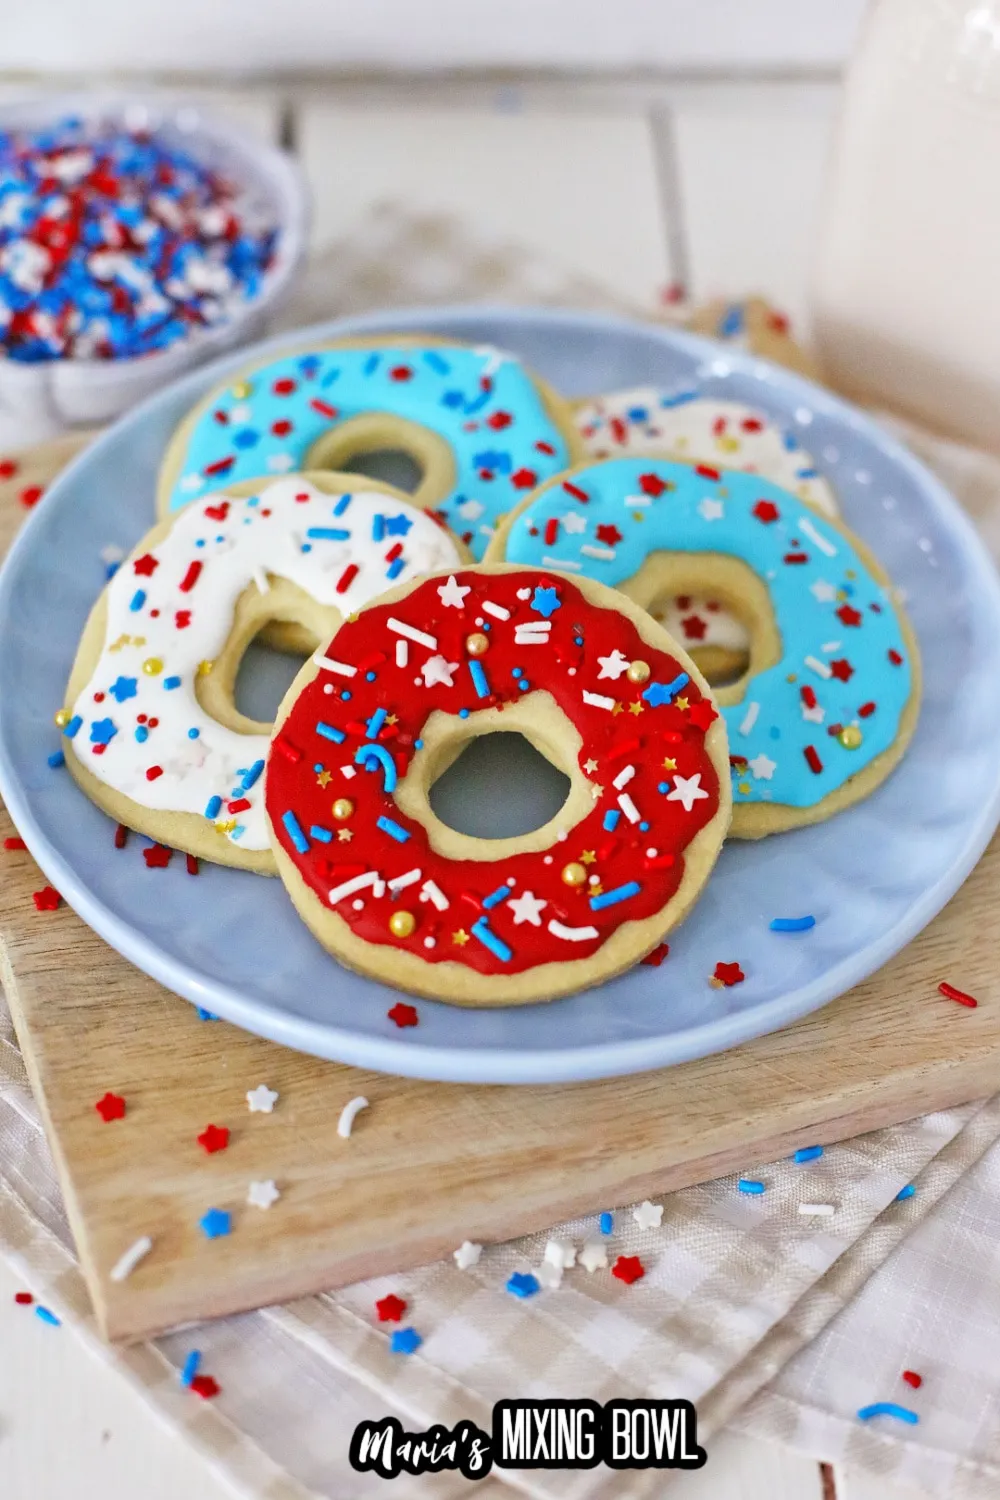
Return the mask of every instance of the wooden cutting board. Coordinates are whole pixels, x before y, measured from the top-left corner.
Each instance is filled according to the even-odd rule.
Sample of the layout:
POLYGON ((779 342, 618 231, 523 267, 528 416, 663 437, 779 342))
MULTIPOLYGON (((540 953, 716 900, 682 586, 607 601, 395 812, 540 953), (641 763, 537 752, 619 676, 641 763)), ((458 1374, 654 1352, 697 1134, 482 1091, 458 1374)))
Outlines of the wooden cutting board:
MULTIPOLYGON (((219 1023, 199 1021, 196 1010, 129 966, 66 908, 38 912, 31 896, 46 884, 27 851, 0 852, 0 972, 57 1163, 77 1244, 101 1326, 110 1339, 133 1339, 182 1323, 262 1305, 445 1256, 465 1238, 491 1240, 540 1229, 565 1217, 610 1208, 781 1156, 799 1145, 833 1141, 1000 1089, 1000 971, 997 964, 1000 835, 962 891, 927 930, 881 972, 830 1006, 785 1031, 715 1057, 627 1079, 533 1088, 443 1085, 370 1074, 304 1057, 219 1023), (114 1282, 108 1274, 124 1251, 145 1234, 153 1248, 127 1281, 114 1282), (266 1212, 245 1203, 249 1182, 275 1179, 282 1198, 266 1212), (358 1093, 370 1100, 348 1141, 337 1137, 339 1110, 358 1093), (232 1234, 209 1242, 198 1222, 212 1206, 232 1213, 232 1234), (249 1113, 244 1094, 264 1082, 281 1095, 272 1114, 249 1113), (231 1129, 229 1147, 208 1156, 196 1139, 209 1123, 231 1129), (109 1090, 126 1099, 126 1116, 105 1124, 93 1106, 109 1090), (978 996, 979 1008, 966 1009, 937 995, 942 977, 978 996)), ((14 477, 0 477, 0 556, 23 513, 21 497, 49 479, 80 441, 72 438, 23 458, 14 477)), ((14 833, 1 809, 0 832, 14 833)))

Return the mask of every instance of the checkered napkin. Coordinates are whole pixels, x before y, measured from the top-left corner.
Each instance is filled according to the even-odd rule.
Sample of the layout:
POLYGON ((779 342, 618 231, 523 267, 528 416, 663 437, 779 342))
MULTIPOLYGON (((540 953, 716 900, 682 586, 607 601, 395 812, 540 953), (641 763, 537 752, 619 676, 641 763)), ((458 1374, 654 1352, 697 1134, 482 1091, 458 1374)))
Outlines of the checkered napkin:
MULTIPOLYGON (((488 1428, 491 1403, 503 1396, 687 1396, 698 1404, 704 1435, 730 1421, 876 1474, 912 1479, 943 1498, 997 1494, 996 1451, 1000 1425, 1000 1363, 994 1357, 1000 1321, 1000 1099, 946 1111, 834 1146, 811 1162, 745 1163, 745 1173, 766 1183, 765 1194, 748 1198, 731 1177, 665 1197, 660 1227, 642 1228, 629 1210, 616 1212, 607 1258, 638 1255, 646 1274, 632 1285, 578 1264, 565 1271, 561 1284, 522 1301, 504 1290, 511 1273, 539 1269, 549 1240, 601 1239, 593 1219, 486 1249, 478 1265, 463 1273, 450 1261, 174 1334, 122 1351, 106 1349, 97 1335, 41 1125, 7 1015, 0 1009, 0 1249, 97 1355, 115 1364, 238 1491, 255 1500, 297 1500, 307 1494, 353 1500, 384 1492, 384 1480, 351 1472, 346 1458, 350 1432, 361 1419, 395 1414, 406 1428, 470 1417, 488 1428), (922 1370, 926 1387, 911 1395, 924 1420, 901 1436, 860 1426, 855 1408, 894 1392, 904 1366, 922 1370), (391 1291, 405 1297, 424 1343, 410 1357, 391 1354, 386 1328, 373 1320, 373 1301, 391 1291), (179 1387, 178 1372, 194 1343, 222 1390, 213 1402, 200 1402, 179 1387), (803 1200, 834 1204, 834 1216, 811 1220, 796 1211, 803 1200), (917 1192, 902 1202, 896 1196, 912 1180, 917 1192)), ((316 267, 288 316, 297 322, 378 305, 484 297, 616 306, 616 299, 519 254, 483 249, 438 220, 413 220, 387 209, 316 267)), ((1000 463, 908 432, 912 441, 1000 540, 1000 463)), ((608 1500, 622 1493, 618 1477, 597 1471, 497 1473, 474 1490, 492 1500, 509 1489, 552 1500, 608 1500)), ((458 1475, 394 1480, 393 1495, 448 1500, 473 1488, 458 1475)), ((44 484, 68 456, 49 447, 24 456, 13 486, 44 484)), ((664 1476, 638 1473, 628 1481, 630 1500, 663 1493, 664 1476)), ((753 341, 751 319, 739 335, 753 341)))

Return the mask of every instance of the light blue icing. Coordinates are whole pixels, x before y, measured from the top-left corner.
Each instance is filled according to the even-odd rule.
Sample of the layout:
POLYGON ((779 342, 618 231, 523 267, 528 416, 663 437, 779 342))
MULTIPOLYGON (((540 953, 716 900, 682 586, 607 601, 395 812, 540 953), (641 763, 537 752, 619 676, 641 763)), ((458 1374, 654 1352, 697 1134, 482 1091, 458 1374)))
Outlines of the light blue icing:
POLYGON ((220 489, 230 482, 300 470, 309 447, 322 435, 350 418, 373 412, 392 414, 429 428, 450 446, 455 462, 455 485, 437 504, 451 529, 466 541, 476 558, 482 557, 498 518, 517 504, 527 491, 567 466, 570 458, 565 440, 548 415, 533 381, 516 359, 491 348, 432 346, 321 349, 274 360, 234 384, 250 386, 249 395, 236 395, 232 386, 203 412, 189 436, 178 479, 169 500, 169 511, 178 510, 204 491, 220 489))
POLYGON ((734 766, 733 787, 736 802, 770 801, 796 807, 813 807, 893 744, 912 688, 908 655, 889 596, 847 540, 812 509, 781 488, 754 475, 732 471, 713 478, 688 465, 644 458, 617 458, 577 471, 569 483, 589 497, 584 503, 557 482, 516 518, 506 544, 508 562, 559 569, 616 587, 635 575, 650 552, 722 553, 743 561, 767 584, 785 653, 778 663, 748 679, 742 702, 724 708, 732 755, 747 761, 734 766), (828 729, 835 725, 856 727, 863 737, 860 747, 848 750, 828 729), (643 477, 669 486, 658 497, 643 490, 643 477), (808 764, 806 749, 812 747, 823 767, 817 774, 808 764), (554 517, 559 523, 556 538, 546 543, 546 526, 554 517), (811 689, 816 701, 811 708, 801 691, 811 689), (753 512, 763 502, 763 519, 753 512))

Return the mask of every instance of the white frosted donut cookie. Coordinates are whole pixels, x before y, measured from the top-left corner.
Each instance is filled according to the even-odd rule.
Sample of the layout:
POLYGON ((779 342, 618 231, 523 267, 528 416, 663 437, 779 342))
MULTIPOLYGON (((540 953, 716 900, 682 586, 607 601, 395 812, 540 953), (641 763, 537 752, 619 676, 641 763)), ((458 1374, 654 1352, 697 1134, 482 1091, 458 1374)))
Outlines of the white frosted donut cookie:
POLYGON ((218 493, 157 524, 112 577, 88 619, 67 688, 66 705, 57 718, 63 729, 66 765, 86 794, 116 820, 158 841, 211 861, 274 874, 263 809, 261 779, 271 726, 248 719, 236 709, 233 694, 237 670, 247 646, 260 631, 275 621, 295 624, 312 639, 328 639, 343 619, 388 587, 463 561, 463 549, 431 516, 412 507, 400 493, 354 475, 296 475, 270 482, 244 498, 218 493))
MULTIPOLYGON (((702 394, 696 386, 673 391, 643 385, 575 402, 574 412, 580 434, 588 453, 597 458, 658 455, 715 468, 733 468, 762 475, 833 518, 839 513, 834 493, 792 431, 783 428, 745 404, 702 394)), ((745 626, 721 602, 708 596, 690 594, 662 603, 657 616, 668 631, 682 641, 713 685, 737 678, 747 666, 749 639, 745 626)))

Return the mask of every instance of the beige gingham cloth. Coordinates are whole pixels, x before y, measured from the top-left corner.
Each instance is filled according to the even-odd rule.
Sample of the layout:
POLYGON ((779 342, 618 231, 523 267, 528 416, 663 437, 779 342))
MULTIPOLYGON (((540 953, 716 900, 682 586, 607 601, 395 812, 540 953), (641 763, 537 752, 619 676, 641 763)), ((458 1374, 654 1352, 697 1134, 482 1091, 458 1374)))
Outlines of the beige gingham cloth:
MULTIPOLYGON (((647 1274, 632 1286, 576 1265, 559 1286, 522 1302, 504 1289, 511 1272, 539 1268, 547 1234, 487 1248, 475 1269, 461 1273, 450 1261, 174 1334, 122 1351, 106 1350, 96 1333, 49 1154, 8 1018, 0 1011, 0 1248, 30 1285, 101 1358, 113 1361, 240 1494, 259 1500, 315 1495, 350 1500, 384 1492, 384 1480, 354 1473, 346 1463, 350 1432, 360 1420, 394 1414, 409 1428, 470 1417, 488 1428, 491 1403, 503 1396, 686 1396, 697 1402, 704 1436, 731 1422, 879 1475, 904 1477, 943 1497, 996 1496, 1000 1361, 993 1357, 1000 1331, 1000 1099, 946 1111, 831 1147, 814 1162, 745 1163, 744 1172, 766 1183, 763 1196, 741 1196, 732 1177, 667 1196, 660 1228, 641 1229, 628 1210, 617 1212, 608 1256, 640 1254, 647 1274), (391 1354, 387 1329, 374 1320, 373 1301, 391 1290, 406 1298, 424 1342, 412 1357, 391 1354), (854 1412, 869 1401, 905 1398, 923 1415, 915 1430, 861 1427, 854 1412), (192 1346, 223 1389, 213 1402, 200 1402, 179 1387, 178 1373, 192 1346), (796 1211, 803 1200, 833 1203, 833 1218, 808 1219, 796 1211), (926 1375, 921 1393, 900 1386, 898 1374, 907 1365, 926 1375), (918 1191, 903 1203, 895 1197, 912 1180, 918 1191)), ((413 220, 386 210, 323 260, 287 316, 294 323, 377 304, 484 298, 616 306, 616 298, 567 279, 525 255, 482 249, 437 220, 413 220)), ((972 510, 1000 529, 1000 463, 910 435, 972 510)), ((491 1498, 510 1488, 537 1497, 622 1500, 622 1480, 600 1470, 497 1473, 474 1491, 491 1498)), ((458 1475, 394 1480, 393 1495, 445 1499, 474 1488, 458 1475)), ((639 1471, 628 1479, 629 1500, 662 1494, 669 1477, 639 1471)), ((599 1235, 593 1219, 557 1226, 550 1235, 576 1244, 599 1235)), ((28 455, 16 482, 46 482, 28 455)))

